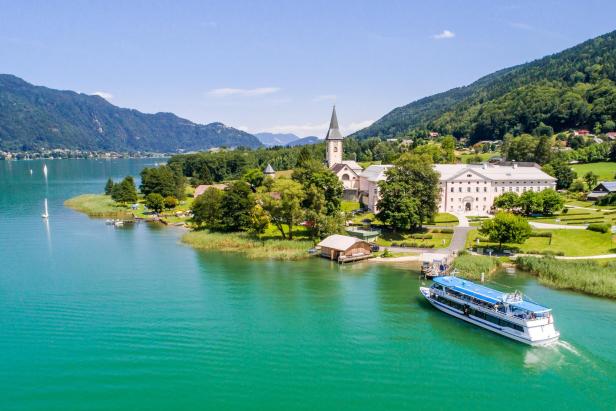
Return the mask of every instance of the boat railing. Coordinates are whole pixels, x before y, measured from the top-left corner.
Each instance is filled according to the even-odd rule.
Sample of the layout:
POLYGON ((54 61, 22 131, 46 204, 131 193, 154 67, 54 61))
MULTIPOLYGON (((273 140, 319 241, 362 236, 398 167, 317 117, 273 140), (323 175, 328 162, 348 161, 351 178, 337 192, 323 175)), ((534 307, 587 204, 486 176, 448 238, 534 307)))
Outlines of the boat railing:
POLYGON ((514 312, 504 305, 500 304, 496 305, 473 298, 464 294, 457 295, 449 291, 433 289, 433 293, 442 296, 446 296, 454 299, 463 304, 471 304, 489 311, 490 312, 501 316, 508 319, 515 319, 521 321, 549 320, 549 316, 538 316, 534 313, 528 312, 514 312))

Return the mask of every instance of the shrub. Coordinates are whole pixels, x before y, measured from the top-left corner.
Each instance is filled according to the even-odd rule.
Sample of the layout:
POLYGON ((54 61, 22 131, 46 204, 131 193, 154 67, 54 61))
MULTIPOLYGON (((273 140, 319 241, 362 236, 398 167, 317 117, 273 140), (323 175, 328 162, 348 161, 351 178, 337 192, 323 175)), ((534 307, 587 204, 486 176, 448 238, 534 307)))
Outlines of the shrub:
POLYGON ((611 229, 611 225, 604 223, 594 223, 588 225, 587 230, 603 233, 608 233, 611 229))

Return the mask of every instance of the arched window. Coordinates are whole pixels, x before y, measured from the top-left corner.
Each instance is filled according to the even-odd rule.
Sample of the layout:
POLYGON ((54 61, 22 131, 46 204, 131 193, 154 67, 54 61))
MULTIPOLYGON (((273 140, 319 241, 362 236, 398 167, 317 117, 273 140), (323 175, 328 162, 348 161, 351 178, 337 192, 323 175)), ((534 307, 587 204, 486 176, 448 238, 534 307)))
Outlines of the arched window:
POLYGON ((335 152, 339 151, 337 150, 337 146, 334 146, 333 149, 334 153, 335 152))
POLYGON ((343 179, 341 180, 348 181, 349 179, 349 175, 347 174, 343 174, 341 178, 343 179))

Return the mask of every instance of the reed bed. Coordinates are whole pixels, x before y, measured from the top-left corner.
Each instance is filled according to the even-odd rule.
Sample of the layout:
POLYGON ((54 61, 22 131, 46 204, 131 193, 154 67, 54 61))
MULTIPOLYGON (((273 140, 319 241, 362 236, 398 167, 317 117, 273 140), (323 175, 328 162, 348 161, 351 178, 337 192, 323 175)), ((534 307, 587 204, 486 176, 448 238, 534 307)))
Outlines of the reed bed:
POLYGON ((220 233, 210 232, 206 230, 192 231, 184 234, 181 240, 184 243, 195 248, 203 250, 241 253, 250 259, 298 260, 310 257, 307 251, 314 245, 311 241, 303 240, 291 240, 273 239, 261 240, 253 237, 246 233, 220 233))
POLYGON ((604 263, 588 260, 569 261, 559 260, 549 257, 540 258, 534 257, 519 257, 516 262, 521 269, 528 271, 538 276, 539 282, 545 285, 561 289, 565 289, 577 291, 592 295, 611 298, 616 298, 616 261, 612 261, 604 263))
POLYGON ((466 254, 460 254, 455 260, 453 264, 454 269, 458 270, 460 276, 472 280, 481 280, 481 273, 485 273, 486 277, 493 273, 500 265, 498 259, 494 257, 476 255, 466 254))

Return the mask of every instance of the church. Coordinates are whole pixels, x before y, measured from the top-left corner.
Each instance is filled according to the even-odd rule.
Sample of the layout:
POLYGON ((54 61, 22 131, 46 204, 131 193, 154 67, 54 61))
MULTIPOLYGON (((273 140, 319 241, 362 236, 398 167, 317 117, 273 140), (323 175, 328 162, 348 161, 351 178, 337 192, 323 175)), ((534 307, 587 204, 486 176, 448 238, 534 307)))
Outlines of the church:
MULTIPOLYGON (((495 198, 505 192, 513 192, 520 194, 526 191, 541 191, 545 189, 555 189, 556 179, 544 172, 534 163, 502 162, 498 164, 437 164, 432 167, 440 174, 439 185, 439 212, 459 213, 469 215, 484 215, 490 212, 495 198)), ((343 137, 340 132, 335 108, 334 106, 326 141, 326 164, 344 185, 344 199, 359 201, 371 211, 378 212, 379 190, 379 182, 387 179, 386 171, 393 165, 371 165, 364 170, 356 161, 343 160, 343 137)))

